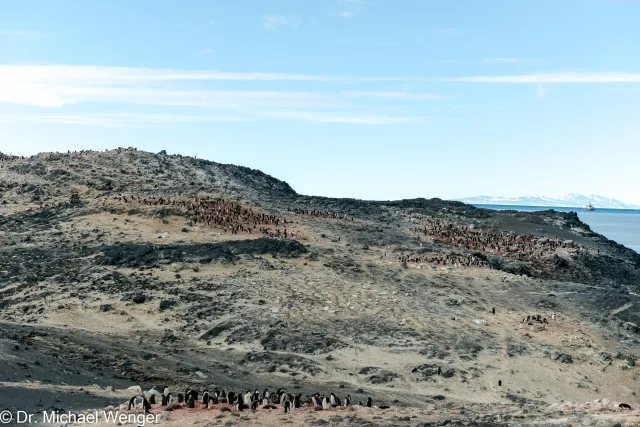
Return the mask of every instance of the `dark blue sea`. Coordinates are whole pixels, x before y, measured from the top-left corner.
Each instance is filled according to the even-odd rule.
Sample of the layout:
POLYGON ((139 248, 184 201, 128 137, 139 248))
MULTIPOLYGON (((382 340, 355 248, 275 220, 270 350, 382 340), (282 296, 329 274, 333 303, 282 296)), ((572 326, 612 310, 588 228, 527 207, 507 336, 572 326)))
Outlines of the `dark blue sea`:
POLYGON ((537 211, 551 209, 564 212, 575 211, 583 222, 589 225, 593 231, 603 235, 640 253, 640 210, 612 209, 597 209, 594 211, 586 211, 581 208, 541 207, 527 206, 485 205, 479 204, 474 206, 491 209, 500 210, 537 211))

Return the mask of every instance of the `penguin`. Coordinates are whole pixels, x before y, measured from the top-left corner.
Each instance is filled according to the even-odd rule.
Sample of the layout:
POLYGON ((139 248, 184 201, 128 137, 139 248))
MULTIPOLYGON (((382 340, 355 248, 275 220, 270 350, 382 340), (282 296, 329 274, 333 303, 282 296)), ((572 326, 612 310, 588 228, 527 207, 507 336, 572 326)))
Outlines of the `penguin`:
POLYGON ((630 410, 632 409, 630 405, 625 403, 620 403, 619 406, 620 409, 625 409, 630 410))
POLYGON ((236 401, 236 396, 234 392, 233 391, 229 391, 226 396, 227 403, 232 404, 234 404, 236 401))
POLYGON ((239 412, 243 411, 244 407, 244 399, 242 394, 240 392, 237 397, 237 401, 236 408, 239 412))
POLYGON ((283 391, 282 391, 278 393, 279 397, 279 401, 281 405, 283 404, 287 397, 286 393, 283 391))
POLYGON ((171 404, 171 397, 172 397, 171 393, 166 394, 168 395, 163 395, 162 400, 162 406, 167 406, 170 402, 171 404))
POLYGON ((251 403, 251 409, 252 411, 256 411, 257 410, 260 403, 260 401, 258 400, 253 400, 251 403))
POLYGON ((243 397, 244 402, 252 402, 252 394, 250 390, 247 390, 243 397))
POLYGON ((189 396, 187 400, 187 407, 192 409, 195 408, 195 402, 192 396, 193 395, 189 395, 189 396))
POLYGON ((300 393, 294 397, 294 407, 295 409, 299 409, 301 406, 300 400, 302 395, 300 393))
POLYGON ((136 395, 129 400, 128 407, 129 412, 132 408, 133 406, 135 409, 135 401, 137 397, 136 395))
POLYGON ((345 408, 351 405, 351 396, 349 395, 348 394, 344 401, 344 406, 345 408))
POLYGON ((325 396, 323 396, 322 399, 322 407, 324 410, 328 410, 330 407, 329 399, 325 396))
POLYGON ((155 394, 150 394, 149 398, 148 400, 149 404, 154 405, 156 404, 155 394))
POLYGON ((259 389, 255 389, 253 394, 251 398, 251 401, 259 401, 260 399, 260 394, 258 390, 259 389))
POLYGON ((203 393, 202 398, 202 402, 205 407, 209 407, 208 406, 210 400, 209 393, 206 389, 203 393))
POLYGON ((183 403, 185 401, 185 397, 183 393, 178 393, 178 403, 183 403))
POLYGON ((150 413, 151 406, 148 400, 144 397, 143 398, 143 407, 145 415, 150 413))
POLYGON ((372 399, 373 398, 369 397, 368 396, 366 406, 370 408, 372 407, 372 399))
POLYGON ((286 414, 291 412, 291 402, 287 400, 284 404, 284 413, 286 414))
POLYGON ((163 396, 168 396, 170 393, 169 387, 165 386, 163 389, 163 393, 162 391, 163 396))
POLYGON ((437 371, 437 375, 439 375, 439 377, 442 373, 441 367, 439 366, 437 371))
POLYGON ((317 392, 315 396, 314 394, 311 398, 311 401, 313 406, 316 407, 320 405, 320 403, 317 397, 317 392))
POLYGON ((492 314, 495 315, 495 308, 492 308, 492 314))
POLYGON ((269 399, 269 394, 270 394, 267 388, 265 388, 263 392, 263 399, 269 399))
POLYGON ((330 393, 329 402, 332 408, 337 406, 336 397, 334 393, 330 393))
POLYGON ((498 386, 502 387, 500 386, 502 386, 502 382, 500 379, 498 382, 498 386))
POLYGON ((228 396, 225 390, 222 390, 219 397, 219 403, 228 403, 228 396))

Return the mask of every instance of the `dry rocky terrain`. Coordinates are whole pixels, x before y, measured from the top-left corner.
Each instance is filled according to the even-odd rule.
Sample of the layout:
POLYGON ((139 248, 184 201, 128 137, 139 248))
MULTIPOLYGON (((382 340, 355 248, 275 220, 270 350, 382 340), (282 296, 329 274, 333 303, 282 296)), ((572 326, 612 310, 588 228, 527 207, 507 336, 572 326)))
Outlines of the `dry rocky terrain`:
POLYGON ((305 399, 315 393, 351 395, 354 405, 372 396, 374 408, 359 407, 321 411, 304 408, 285 415, 281 408, 242 412, 180 408, 170 412, 156 404, 151 412, 161 413, 161 425, 382 425, 405 426, 456 425, 632 425, 640 423, 640 375, 635 362, 640 355, 640 255, 591 231, 574 213, 492 211, 440 200, 364 201, 299 195, 287 184, 256 170, 177 155, 120 149, 103 152, 49 153, 23 158, 0 154, 0 410, 80 411, 121 405, 131 394, 127 387, 166 384, 175 392, 190 388, 240 390, 282 388, 305 399), (621 401, 630 405, 632 410, 618 408, 621 401))

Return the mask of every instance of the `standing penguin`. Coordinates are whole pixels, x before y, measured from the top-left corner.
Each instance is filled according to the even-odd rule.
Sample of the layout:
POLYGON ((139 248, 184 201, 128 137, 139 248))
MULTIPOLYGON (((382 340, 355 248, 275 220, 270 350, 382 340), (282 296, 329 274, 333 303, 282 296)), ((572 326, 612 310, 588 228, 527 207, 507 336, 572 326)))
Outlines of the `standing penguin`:
POLYGON ((169 393, 165 395, 163 395, 162 400, 162 406, 166 406, 171 403, 172 395, 173 394, 169 393))
POLYGON ((240 412, 243 411, 244 407, 244 399, 242 394, 240 393, 239 392, 237 399, 236 409, 240 412))
POLYGON ((373 398, 369 397, 368 396, 366 406, 370 408, 372 407, 372 399, 373 398))
POLYGON ((206 389, 203 393, 202 398, 202 402, 205 407, 209 407, 208 406, 210 400, 209 393, 206 389))
POLYGON ((135 408, 135 401, 137 397, 138 396, 134 396, 129 400, 128 407, 129 412, 132 408, 132 407, 135 408))
POLYGON ((329 399, 325 396, 323 396, 322 399, 322 407, 324 410, 328 410, 330 407, 329 399))
POLYGON ((252 402, 252 394, 250 390, 247 390, 243 397, 243 401, 248 403, 252 402))
POLYGON ((332 393, 334 392, 330 393, 329 402, 332 408, 337 406, 336 397, 334 393, 332 393))
POLYGON ((288 400, 286 400, 284 404, 284 413, 286 414, 291 412, 291 402, 288 400))
POLYGON ((151 406, 148 400, 144 397, 143 398, 143 407, 145 415, 150 413, 151 406))
POLYGON ((294 407, 295 409, 299 409, 301 406, 300 399, 301 401, 301 393, 300 393, 294 397, 294 407))
POLYGON ((344 401, 344 406, 345 408, 351 405, 351 396, 349 395, 348 394, 344 401))

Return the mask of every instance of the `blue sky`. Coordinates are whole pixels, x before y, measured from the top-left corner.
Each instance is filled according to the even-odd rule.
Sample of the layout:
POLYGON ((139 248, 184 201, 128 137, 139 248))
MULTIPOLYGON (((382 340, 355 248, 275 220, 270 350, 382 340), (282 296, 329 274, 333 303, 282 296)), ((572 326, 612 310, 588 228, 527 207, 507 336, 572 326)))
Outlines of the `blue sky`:
POLYGON ((638 54, 640 2, 617 0, 547 0, 429 1, 425 0, 209 1, 0 1, 0 151, 16 154, 132 146, 147 150, 180 153, 257 168, 288 182, 298 193, 371 199, 434 197, 557 195, 573 192, 594 193, 640 204, 640 119, 640 58, 638 54))

